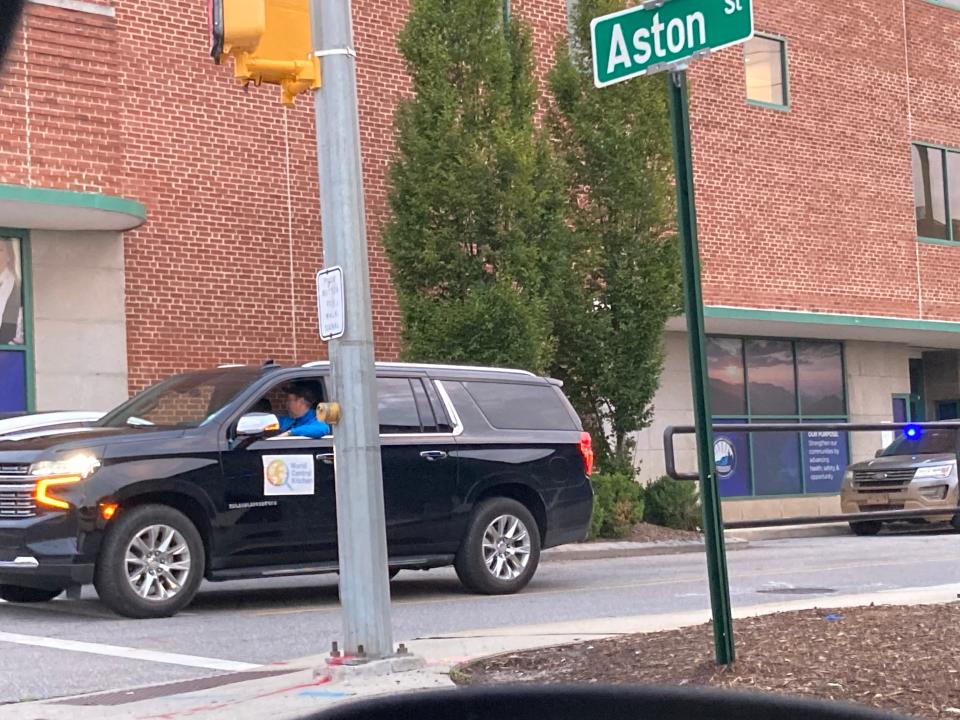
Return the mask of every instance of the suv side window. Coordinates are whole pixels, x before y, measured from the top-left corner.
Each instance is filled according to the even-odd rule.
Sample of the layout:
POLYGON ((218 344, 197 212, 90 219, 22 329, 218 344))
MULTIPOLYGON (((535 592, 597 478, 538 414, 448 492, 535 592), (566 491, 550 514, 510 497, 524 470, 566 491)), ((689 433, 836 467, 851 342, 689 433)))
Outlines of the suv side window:
MULTIPOLYGON (((420 433, 424 430, 413 389, 412 382, 420 384, 422 392, 422 382, 418 379, 377 377, 378 399, 378 411, 380 430, 380 434, 403 434, 420 433)), ((428 427, 436 423, 431 417, 426 423, 428 427)))
POLYGON ((548 385, 478 381, 463 382, 464 387, 477 404, 492 426, 498 429, 517 430, 576 430, 577 426, 558 394, 552 386, 548 385))

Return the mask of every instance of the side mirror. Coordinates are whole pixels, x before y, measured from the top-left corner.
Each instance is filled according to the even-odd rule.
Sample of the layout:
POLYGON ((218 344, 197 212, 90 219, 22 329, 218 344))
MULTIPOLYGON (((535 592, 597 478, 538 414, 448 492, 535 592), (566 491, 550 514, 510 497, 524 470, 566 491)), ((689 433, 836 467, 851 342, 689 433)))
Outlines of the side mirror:
POLYGON ((880 458, 883 454, 884 450, 883 448, 877 450, 874 457, 876 458, 880 458))
POLYGON ((269 433, 278 431, 280 427, 278 418, 274 415, 269 413, 249 413, 242 416, 238 422, 237 431, 237 436, 248 437, 256 437, 265 435, 269 433))

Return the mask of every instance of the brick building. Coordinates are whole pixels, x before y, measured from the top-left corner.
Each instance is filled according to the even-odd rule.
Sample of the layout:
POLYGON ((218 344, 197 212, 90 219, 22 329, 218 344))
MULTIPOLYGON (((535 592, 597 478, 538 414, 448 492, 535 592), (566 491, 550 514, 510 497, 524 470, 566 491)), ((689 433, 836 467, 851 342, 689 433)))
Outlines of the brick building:
MULTIPOLYGON (((316 329, 313 275, 321 263, 312 107, 305 97, 285 111, 274 88, 242 89, 208 59, 206 3, 199 0, 31 0, 0 84, 0 362, 0 410, 107 407, 170 372, 224 362, 303 362, 325 356, 316 329)), ((725 50, 691 68, 694 159, 715 414, 721 419, 880 419, 960 416, 960 297, 956 293, 960 253, 960 145, 960 0, 754 0, 758 37, 745 47, 725 50)), ((386 170, 392 148, 392 109, 409 88, 394 40, 406 17, 407 1, 353 0, 377 355, 387 360, 399 353, 399 318, 379 237, 386 218, 386 170)), ((878 438, 814 439, 798 433, 752 448, 747 438, 728 436, 719 444, 725 496, 749 500, 730 503, 729 516, 833 507, 843 463, 872 453, 878 438)), ((682 319, 668 327, 668 359, 652 427, 637 438, 642 477, 655 477, 663 469, 659 436, 665 423, 690 421, 691 407, 682 319)), ((553 47, 566 36, 569 0, 512 0, 510 9, 533 25, 540 79, 550 67, 553 47)))

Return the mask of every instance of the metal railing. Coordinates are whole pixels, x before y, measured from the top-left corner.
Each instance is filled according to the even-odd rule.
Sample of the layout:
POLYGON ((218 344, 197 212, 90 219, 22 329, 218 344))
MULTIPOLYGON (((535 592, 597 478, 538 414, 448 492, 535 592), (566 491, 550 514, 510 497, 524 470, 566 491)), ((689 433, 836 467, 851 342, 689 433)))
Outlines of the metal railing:
MULTIPOLYGON (((712 425, 713 432, 718 434, 787 432, 799 434, 805 432, 866 432, 906 430, 913 427, 919 432, 932 429, 943 429, 960 431, 960 421, 939 421, 914 423, 826 423, 822 422, 802 423, 728 423, 712 425)), ((740 529, 840 522, 909 520, 931 517, 951 517, 960 512, 960 508, 940 508, 936 509, 862 511, 858 513, 846 513, 833 515, 805 516, 724 523, 724 529, 740 529)), ((701 479, 698 472, 679 472, 676 467, 674 439, 676 435, 693 435, 696 431, 695 426, 668 426, 663 433, 666 474, 675 480, 694 481, 701 479)), ((960 459, 960 433, 958 432, 953 453, 960 459)), ((709 477, 712 481, 716 481, 716 474, 711 467, 709 477)))

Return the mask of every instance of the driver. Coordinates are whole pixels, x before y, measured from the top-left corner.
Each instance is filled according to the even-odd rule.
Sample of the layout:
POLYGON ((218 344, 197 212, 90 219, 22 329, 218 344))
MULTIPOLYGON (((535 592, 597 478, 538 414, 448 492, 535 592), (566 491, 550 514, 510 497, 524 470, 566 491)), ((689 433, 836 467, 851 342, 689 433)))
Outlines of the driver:
POLYGON ((315 408, 319 398, 315 389, 311 384, 300 382, 293 382, 284 389, 286 396, 286 407, 288 415, 279 417, 281 436, 305 437, 318 439, 331 434, 330 426, 317 418, 315 408))

